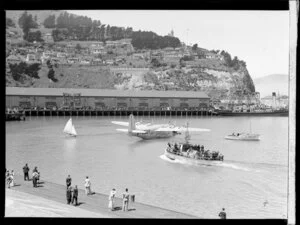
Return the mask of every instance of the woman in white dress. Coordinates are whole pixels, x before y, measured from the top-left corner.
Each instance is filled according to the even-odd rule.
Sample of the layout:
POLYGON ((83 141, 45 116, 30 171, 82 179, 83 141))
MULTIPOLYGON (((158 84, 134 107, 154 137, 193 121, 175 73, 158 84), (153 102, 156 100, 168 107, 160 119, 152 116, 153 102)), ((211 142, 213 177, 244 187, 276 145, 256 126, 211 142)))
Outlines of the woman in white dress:
POLYGON ((114 209, 114 200, 116 192, 117 191, 113 188, 110 193, 109 198, 109 202, 108 207, 112 212, 114 209))
POLYGON ((91 183, 88 177, 89 176, 86 176, 85 183, 85 189, 86 195, 92 194, 91 193, 91 183))

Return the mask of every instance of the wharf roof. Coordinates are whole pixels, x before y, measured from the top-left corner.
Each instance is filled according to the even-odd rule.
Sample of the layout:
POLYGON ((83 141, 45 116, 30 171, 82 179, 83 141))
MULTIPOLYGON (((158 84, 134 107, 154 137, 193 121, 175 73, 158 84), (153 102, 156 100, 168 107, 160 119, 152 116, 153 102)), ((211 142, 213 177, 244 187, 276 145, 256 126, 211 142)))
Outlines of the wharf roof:
POLYGON ((125 90, 103 89, 86 89, 64 88, 33 88, 11 87, 6 87, 6 96, 63 96, 63 93, 74 94, 81 93, 81 96, 90 97, 129 97, 152 98, 194 98, 192 99, 198 98, 202 98, 209 99, 209 97, 206 93, 197 91, 141 91, 125 90))

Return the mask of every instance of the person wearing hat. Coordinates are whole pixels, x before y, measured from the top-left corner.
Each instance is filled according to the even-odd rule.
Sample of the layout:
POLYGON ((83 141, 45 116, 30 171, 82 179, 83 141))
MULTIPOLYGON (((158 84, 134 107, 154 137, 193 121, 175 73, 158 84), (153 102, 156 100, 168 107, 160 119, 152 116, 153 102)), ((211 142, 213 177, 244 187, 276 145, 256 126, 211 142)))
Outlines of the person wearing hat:
POLYGON ((30 168, 28 166, 27 162, 26 164, 23 168, 24 177, 24 181, 29 180, 29 173, 28 175, 30 168))
POLYGON ((72 188, 70 185, 67 189, 66 193, 67 203, 68 204, 70 204, 72 199, 72 188))
POLYGON ((220 219, 226 219, 226 215, 225 208, 223 208, 221 212, 219 214, 220 219))
POLYGON ((124 193, 123 194, 123 203, 122 210, 124 211, 128 211, 129 197, 130 196, 128 190, 128 188, 126 188, 124 193))
POLYGON ((76 184, 73 190, 72 203, 73 204, 74 202, 76 207, 78 204, 78 189, 76 184))
POLYGON ((114 209, 114 200, 116 192, 117 191, 113 188, 110 192, 109 197, 109 202, 108 207, 112 212, 114 209))

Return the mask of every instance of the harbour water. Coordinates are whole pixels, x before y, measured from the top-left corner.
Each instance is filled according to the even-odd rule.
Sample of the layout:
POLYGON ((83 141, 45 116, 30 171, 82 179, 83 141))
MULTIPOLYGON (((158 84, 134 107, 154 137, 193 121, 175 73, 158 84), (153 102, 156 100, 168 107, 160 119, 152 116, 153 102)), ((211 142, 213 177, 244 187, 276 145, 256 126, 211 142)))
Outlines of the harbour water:
POLYGON ((224 156, 224 162, 217 166, 206 166, 186 164, 182 161, 171 161, 163 156, 167 142, 183 141, 184 135, 177 136, 169 139, 150 140, 146 141, 117 132, 115 128, 124 128, 110 123, 111 120, 127 121, 128 117, 72 117, 78 134, 76 138, 65 137, 62 131, 69 117, 29 117, 24 121, 18 121, 6 122, 6 169, 13 169, 17 173, 22 174, 22 168, 27 162, 32 171, 33 167, 37 166, 44 180, 64 184, 68 173, 72 178, 72 184, 77 185, 83 188, 85 176, 90 176, 93 191, 108 194, 111 188, 116 188, 118 197, 126 187, 136 196, 136 201, 143 203, 186 213, 205 218, 218 218, 219 211, 224 207, 228 218, 287 218, 288 151, 288 117, 142 117, 137 117, 136 120, 141 119, 156 123, 167 123, 171 121, 176 121, 176 125, 184 125, 187 120, 191 127, 209 128, 211 132, 192 133, 191 142, 203 145, 207 149, 220 151, 224 156), (224 136, 233 132, 249 131, 251 122, 252 132, 261 134, 261 140, 254 142, 225 140, 224 136))

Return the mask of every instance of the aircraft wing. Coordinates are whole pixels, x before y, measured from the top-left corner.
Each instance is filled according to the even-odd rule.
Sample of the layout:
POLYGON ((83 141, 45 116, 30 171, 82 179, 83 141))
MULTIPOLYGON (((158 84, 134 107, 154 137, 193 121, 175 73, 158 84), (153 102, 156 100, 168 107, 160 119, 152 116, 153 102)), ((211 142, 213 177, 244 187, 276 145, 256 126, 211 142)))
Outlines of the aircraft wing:
MULTIPOLYGON (((185 132, 186 130, 186 128, 184 127, 162 127, 155 130, 156 131, 170 131, 181 132, 185 132)), ((197 128, 188 128, 188 131, 191 132, 206 132, 210 131, 209 129, 197 128)))
POLYGON ((148 132, 141 130, 133 130, 130 132, 135 133, 143 133, 143 134, 148 132))
POLYGON ((129 129, 116 129, 117 131, 126 132, 127 134, 128 130, 129 129))
POLYGON ((129 122, 115 121, 111 121, 111 123, 118 125, 125 126, 129 126, 129 122))
MULTIPOLYGON (((209 129, 199 128, 195 128, 189 127, 188 130, 190 132, 208 132, 211 130, 209 129)), ((179 127, 179 132, 184 132, 188 129, 186 127, 179 127)))
MULTIPOLYGON (((146 133, 146 131, 140 130, 133 130, 130 132, 135 133, 146 133)), ((118 131, 124 132, 128 133, 129 132, 128 129, 115 129, 118 131)))

